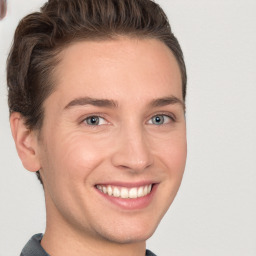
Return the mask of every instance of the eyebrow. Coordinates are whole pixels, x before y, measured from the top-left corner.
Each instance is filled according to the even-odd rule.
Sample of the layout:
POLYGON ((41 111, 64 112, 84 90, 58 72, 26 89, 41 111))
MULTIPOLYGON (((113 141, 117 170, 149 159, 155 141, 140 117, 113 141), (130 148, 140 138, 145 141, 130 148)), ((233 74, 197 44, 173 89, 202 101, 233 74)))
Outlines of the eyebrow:
POLYGON ((153 100, 150 104, 152 107, 162 107, 162 106, 178 104, 181 105, 184 110, 185 110, 185 105, 184 101, 174 96, 169 96, 171 97, 166 97, 153 100))
POLYGON ((66 105, 64 109, 67 109, 72 107, 77 106, 91 105, 101 107, 107 107, 114 108, 118 106, 117 102, 113 100, 105 99, 99 99, 87 97, 80 97, 82 98, 77 98, 73 100, 66 105))
MULTIPOLYGON (((94 105, 92 106, 103 107, 116 108, 118 107, 118 103, 116 101, 107 99, 100 99, 88 97, 79 97, 81 98, 77 98, 68 103, 64 108, 64 109, 68 109, 73 107, 75 106, 94 105)), ((171 97, 165 97, 156 99, 149 103, 149 106, 152 107, 162 107, 162 106, 178 104, 181 105, 184 110, 185 110, 185 103, 180 99, 174 96, 169 96, 171 97)))

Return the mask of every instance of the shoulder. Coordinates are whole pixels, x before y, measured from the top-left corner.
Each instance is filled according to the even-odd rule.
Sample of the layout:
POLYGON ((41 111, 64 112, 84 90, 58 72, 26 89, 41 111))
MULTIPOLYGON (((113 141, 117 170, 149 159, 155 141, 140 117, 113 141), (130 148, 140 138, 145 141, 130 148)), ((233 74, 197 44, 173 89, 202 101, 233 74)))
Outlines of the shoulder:
POLYGON ((150 250, 146 250, 146 256, 158 256, 156 255, 152 252, 150 250))
POLYGON ((21 256, 49 256, 41 246, 41 244, 40 243, 43 236, 43 234, 37 234, 31 237, 31 238, 24 247, 20 255, 21 256))

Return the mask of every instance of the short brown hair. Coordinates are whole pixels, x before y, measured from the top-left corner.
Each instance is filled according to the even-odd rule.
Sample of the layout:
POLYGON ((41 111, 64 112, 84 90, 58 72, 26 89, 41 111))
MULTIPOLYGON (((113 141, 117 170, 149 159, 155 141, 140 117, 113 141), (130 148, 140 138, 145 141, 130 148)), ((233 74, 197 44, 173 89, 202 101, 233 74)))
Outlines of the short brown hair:
POLYGON ((50 0, 41 8, 40 12, 32 13, 21 20, 16 30, 12 47, 7 62, 7 72, 8 100, 10 112, 18 112, 22 114, 29 129, 40 129, 42 125, 44 113, 42 105, 46 98, 51 94, 54 89, 54 82, 52 76, 55 67, 58 62, 58 56, 62 49, 70 43, 81 40, 113 39, 119 35, 123 35, 141 38, 154 38, 160 40, 168 46, 176 58, 181 71, 183 99, 185 100, 187 78, 185 65, 182 51, 178 42, 171 30, 167 17, 159 5, 150 0, 50 0))

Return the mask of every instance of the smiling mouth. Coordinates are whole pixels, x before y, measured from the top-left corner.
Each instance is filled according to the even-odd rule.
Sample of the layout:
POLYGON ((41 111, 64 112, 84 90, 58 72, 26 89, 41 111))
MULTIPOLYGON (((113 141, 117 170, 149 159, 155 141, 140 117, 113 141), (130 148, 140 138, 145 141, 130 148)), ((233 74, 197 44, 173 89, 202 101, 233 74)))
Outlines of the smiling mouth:
POLYGON ((108 196, 125 199, 133 199, 142 197, 147 196, 151 192, 153 184, 150 184, 148 185, 136 187, 126 188, 128 187, 123 187, 108 185, 96 185, 96 188, 103 193, 108 195, 108 196))

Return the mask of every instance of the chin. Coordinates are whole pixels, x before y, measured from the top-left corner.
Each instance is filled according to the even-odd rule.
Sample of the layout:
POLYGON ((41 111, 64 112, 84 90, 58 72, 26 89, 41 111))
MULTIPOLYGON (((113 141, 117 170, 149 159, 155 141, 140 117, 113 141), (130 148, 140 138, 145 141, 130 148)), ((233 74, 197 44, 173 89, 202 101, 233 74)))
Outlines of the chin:
POLYGON ((154 231, 151 232, 139 234, 125 234, 123 231, 122 233, 117 235, 118 234, 112 234, 107 237, 107 240, 115 243, 122 244, 130 244, 135 243, 144 242, 148 239, 153 235, 154 231))
POLYGON ((144 242, 152 236, 156 229, 158 225, 149 225, 148 223, 145 223, 137 225, 136 224, 125 226, 121 225, 117 225, 113 228, 105 230, 100 230, 101 236, 105 238, 107 240, 115 243, 124 244, 135 243, 140 242, 144 242))

